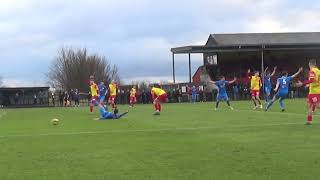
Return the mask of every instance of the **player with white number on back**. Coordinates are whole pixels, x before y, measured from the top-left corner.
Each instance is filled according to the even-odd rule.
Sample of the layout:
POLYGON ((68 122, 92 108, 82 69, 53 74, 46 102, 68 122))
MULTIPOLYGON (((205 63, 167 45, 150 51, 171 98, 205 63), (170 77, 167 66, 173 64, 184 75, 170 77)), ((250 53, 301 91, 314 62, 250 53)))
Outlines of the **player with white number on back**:
POLYGON ((283 112, 285 111, 284 100, 288 95, 289 90, 289 86, 292 80, 296 77, 301 73, 303 69, 301 68, 299 68, 298 72, 297 72, 293 75, 292 76, 288 76, 288 74, 285 70, 282 74, 282 77, 277 79, 277 83, 275 88, 274 91, 277 92, 274 96, 272 100, 269 102, 268 103, 266 108, 265 111, 268 111, 271 106, 272 106, 275 101, 279 100, 280 105, 282 113, 283 112))

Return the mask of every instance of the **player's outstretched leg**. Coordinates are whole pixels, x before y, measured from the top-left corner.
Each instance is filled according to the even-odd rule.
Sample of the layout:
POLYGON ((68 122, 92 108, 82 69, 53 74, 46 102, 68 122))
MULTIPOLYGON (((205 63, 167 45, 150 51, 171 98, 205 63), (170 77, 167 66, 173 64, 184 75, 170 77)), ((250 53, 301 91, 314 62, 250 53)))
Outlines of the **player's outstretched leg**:
POLYGON ((116 119, 119 119, 127 114, 128 114, 129 111, 127 111, 119 115, 116 115, 116 119))
POLYGON ((268 102, 267 106, 266 107, 265 111, 268 111, 269 109, 277 99, 277 98, 275 95, 272 100, 268 102))

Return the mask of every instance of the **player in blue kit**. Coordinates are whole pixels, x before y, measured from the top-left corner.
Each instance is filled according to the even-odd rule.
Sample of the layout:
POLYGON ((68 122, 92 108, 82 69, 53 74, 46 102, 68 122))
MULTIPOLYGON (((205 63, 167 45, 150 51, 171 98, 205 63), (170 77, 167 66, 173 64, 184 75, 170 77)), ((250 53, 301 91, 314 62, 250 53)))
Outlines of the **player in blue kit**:
POLYGON ((114 112, 108 112, 102 104, 99 104, 99 110, 101 117, 94 120, 100 120, 115 119, 119 119, 128 113, 130 111, 127 111, 119 115, 118 113, 118 109, 115 109, 114 112))
POLYGON ((284 100, 287 96, 289 91, 289 85, 292 80, 302 72, 302 68, 299 68, 298 72, 291 76, 290 75, 289 77, 287 72, 283 72, 282 75, 282 77, 277 79, 277 83, 275 88, 274 91, 277 92, 274 96, 273 98, 268 104, 265 110, 266 112, 272 106, 275 101, 279 99, 280 107, 281 107, 281 111, 283 112, 285 111, 284 100))
POLYGON ((270 100, 270 97, 272 88, 271 81, 271 76, 272 78, 275 74, 277 67, 274 67, 272 74, 268 69, 268 68, 267 66, 264 72, 264 82, 263 80, 264 85, 264 89, 266 97, 266 102, 267 104, 270 100))
POLYGON ((220 101, 226 101, 227 104, 231 110, 233 110, 233 106, 232 108, 229 101, 229 98, 226 91, 226 86, 228 86, 228 85, 233 83, 238 79, 234 78, 234 80, 230 81, 226 81, 224 76, 221 76, 220 80, 218 81, 210 81, 210 82, 215 84, 218 88, 218 92, 216 102, 215 110, 217 110, 219 105, 220 101))
POLYGON ((197 88, 194 86, 192 86, 191 91, 192 99, 192 101, 195 105, 197 93, 197 88))
POLYGON ((100 104, 104 105, 104 103, 106 96, 107 92, 107 88, 104 83, 105 82, 101 82, 99 86, 98 85, 99 91, 99 93, 100 97, 99 95, 100 99, 99 97, 100 103, 100 104))

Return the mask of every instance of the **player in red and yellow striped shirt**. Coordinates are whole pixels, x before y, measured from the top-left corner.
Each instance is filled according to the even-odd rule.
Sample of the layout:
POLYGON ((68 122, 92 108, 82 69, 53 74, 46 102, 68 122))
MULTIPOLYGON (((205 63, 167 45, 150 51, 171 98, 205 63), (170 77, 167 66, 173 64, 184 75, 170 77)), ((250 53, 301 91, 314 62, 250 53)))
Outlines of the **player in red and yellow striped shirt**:
POLYGON ((155 111, 154 115, 160 115, 161 109, 161 103, 167 102, 168 100, 167 93, 162 89, 161 89, 159 85, 154 85, 151 90, 151 94, 152 96, 153 102, 156 112, 155 111))
POLYGON ((260 89, 262 86, 262 84, 259 72, 257 71, 255 71, 253 76, 251 75, 250 74, 251 70, 249 68, 248 73, 248 77, 250 81, 250 87, 252 100, 254 104, 254 109, 258 108, 259 106, 262 110, 263 107, 261 103, 260 96, 260 89))
POLYGON ((136 86, 133 86, 131 90, 130 91, 130 107, 134 107, 133 106, 136 102, 137 101, 136 94, 136 86))
POLYGON ((94 105, 98 105, 99 97, 99 89, 97 85, 94 80, 94 76, 90 76, 90 92, 91 96, 90 107, 90 111, 92 114, 93 110, 94 105))
POLYGON ((307 100, 308 104, 308 108, 307 121, 306 125, 311 125, 313 120, 313 115, 312 117, 313 112, 315 109, 315 107, 319 108, 320 104, 320 71, 316 66, 316 61, 315 59, 311 59, 309 62, 309 69, 310 67, 309 75, 309 79, 303 83, 301 82, 298 83, 297 86, 301 86, 305 85, 309 86, 309 92, 307 100))
POLYGON ((111 104, 113 110, 117 109, 116 108, 116 99, 118 87, 116 83, 114 82, 116 81, 112 81, 109 85, 109 97, 108 101, 110 105, 111 104))

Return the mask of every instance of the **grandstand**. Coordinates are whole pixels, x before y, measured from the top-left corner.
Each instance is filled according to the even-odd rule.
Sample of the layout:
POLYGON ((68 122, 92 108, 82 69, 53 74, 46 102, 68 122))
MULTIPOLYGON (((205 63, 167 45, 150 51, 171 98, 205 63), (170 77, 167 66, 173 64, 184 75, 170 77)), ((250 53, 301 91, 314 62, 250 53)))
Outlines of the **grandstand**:
POLYGON ((303 32, 299 33, 248 33, 226 34, 210 34, 206 44, 202 46, 188 46, 176 47, 171 49, 172 54, 173 74, 173 82, 175 82, 175 54, 187 54, 189 58, 189 81, 196 84, 205 83, 207 80, 207 75, 214 79, 219 75, 237 76, 242 79, 239 81, 246 84, 245 74, 248 68, 252 68, 255 70, 263 71, 268 66, 278 66, 279 72, 284 69, 291 73, 295 71, 298 67, 302 66, 306 67, 308 59, 313 58, 319 59, 320 55, 320 32, 303 32), (191 70, 191 57, 190 55, 195 53, 203 54, 203 66, 199 67, 192 79, 191 70))

